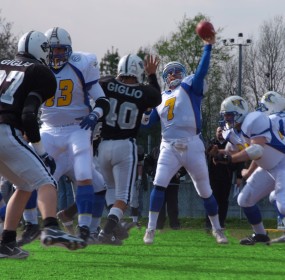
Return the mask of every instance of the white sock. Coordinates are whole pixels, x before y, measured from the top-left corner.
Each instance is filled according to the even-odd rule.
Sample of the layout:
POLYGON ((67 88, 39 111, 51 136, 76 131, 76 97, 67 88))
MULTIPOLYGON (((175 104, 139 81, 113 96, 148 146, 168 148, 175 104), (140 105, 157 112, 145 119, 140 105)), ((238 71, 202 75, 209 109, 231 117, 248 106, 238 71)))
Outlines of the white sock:
POLYGON ((159 212, 151 212, 150 210, 149 214, 148 229, 155 230, 156 228, 158 218, 159 212))
POLYGON ((25 209, 23 213, 23 217, 26 223, 27 222, 28 222, 32 224, 38 224, 38 213, 37 208, 32 208, 34 209, 25 209))
POLYGON ((137 223, 138 221, 138 216, 131 216, 133 222, 137 223))
POLYGON ((79 214, 78 217, 78 226, 82 227, 83 226, 87 226, 89 229, 91 224, 92 219, 92 215, 91 214, 89 215, 84 214, 83 216, 83 214, 79 214))
POLYGON ((208 216, 212 226, 212 229, 215 230, 221 229, 220 222, 219 223, 219 218, 218 214, 214 216, 208 216))
POLYGON ((265 236, 266 232, 263 224, 263 222, 260 223, 256 225, 252 225, 253 231, 257 234, 264 234, 265 236))
POLYGON ((98 227, 99 226, 100 226, 101 221, 101 217, 92 217, 92 220, 90 226, 90 232, 93 233, 91 232, 96 232, 98 227))

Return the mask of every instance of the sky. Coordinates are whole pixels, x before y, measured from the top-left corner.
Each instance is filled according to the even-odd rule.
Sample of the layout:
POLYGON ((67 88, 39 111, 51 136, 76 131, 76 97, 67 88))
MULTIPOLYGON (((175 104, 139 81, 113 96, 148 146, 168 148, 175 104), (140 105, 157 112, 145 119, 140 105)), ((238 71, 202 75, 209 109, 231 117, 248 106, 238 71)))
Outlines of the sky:
POLYGON ((216 30, 221 27, 225 30, 220 34, 224 39, 237 38, 238 33, 243 33, 245 39, 258 37, 259 29, 263 23, 281 15, 285 18, 285 0, 172 0, 83 0, 79 1, 73 0, 51 0, 47 1, 35 0, 1 0, 0 15, 7 22, 13 23, 12 30, 13 35, 19 36, 31 30, 36 30, 44 32, 51 27, 59 26, 67 30, 71 34, 73 50, 95 53, 100 61, 108 50, 117 49, 120 56, 130 53, 136 53, 140 47, 150 47, 160 39, 169 37, 172 33, 177 31, 178 25, 183 19, 183 17, 192 18, 201 13, 209 17, 216 30))

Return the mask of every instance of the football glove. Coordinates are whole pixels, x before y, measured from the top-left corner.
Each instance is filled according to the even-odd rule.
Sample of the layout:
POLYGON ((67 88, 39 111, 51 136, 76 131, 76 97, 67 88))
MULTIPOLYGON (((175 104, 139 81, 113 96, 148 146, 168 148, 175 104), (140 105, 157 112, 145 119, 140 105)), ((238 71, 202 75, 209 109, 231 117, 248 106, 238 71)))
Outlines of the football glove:
POLYGON ((56 165, 55 161, 52 157, 47 154, 49 153, 46 153, 40 156, 40 157, 44 163, 49 169, 51 174, 53 175, 56 169, 56 165))
POLYGON ((79 125, 80 125, 81 129, 85 129, 86 130, 91 129, 92 131, 94 130, 99 118, 99 114, 96 112, 92 111, 88 116, 84 117, 82 121, 81 121, 79 125))
POLYGON ((221 153, 219 153, 214 156, 214 161, 217 163, 230 164, 232 161, 232 157, 229 155, 221 153))
POLYGON ((216 156, 214 155, 218 154, 218 146, 213 144, 211 144, 206 151, 207 154, 211 156, 216 156))

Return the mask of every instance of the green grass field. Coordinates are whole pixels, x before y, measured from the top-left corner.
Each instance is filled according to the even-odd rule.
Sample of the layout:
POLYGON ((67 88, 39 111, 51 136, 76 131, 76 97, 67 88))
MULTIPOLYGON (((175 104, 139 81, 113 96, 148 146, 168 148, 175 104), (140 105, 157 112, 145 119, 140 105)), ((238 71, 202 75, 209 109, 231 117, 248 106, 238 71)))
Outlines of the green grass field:
MULTIPOLYGON (((68 251, 61 248, 53 247, 43 248, 38 240, 23 247, 30 252, 30 257, 25 260, 0 259, 0 280, 21 279, 129 279, 226 279, 285 279, 285 244, 275 244, 268 246, 259 244, 254 246, 239 246, 239 239, 251 233, 249 227, 239 229, 246 223, 240 224, 232 223, 225 232, 229 240, 229 245, 218 245, 213 237, 198 225, 191 222, 192 226, 176 231, 168 229, 157 232, 154 245, 145 246, 142 240, 145 230, 132 229, 130 238, 124 241, 124 246, 92 245, 82 250, 74 251, 68 251)), ((278 236, 282 233, 272 232, 271 237, 278 236)))

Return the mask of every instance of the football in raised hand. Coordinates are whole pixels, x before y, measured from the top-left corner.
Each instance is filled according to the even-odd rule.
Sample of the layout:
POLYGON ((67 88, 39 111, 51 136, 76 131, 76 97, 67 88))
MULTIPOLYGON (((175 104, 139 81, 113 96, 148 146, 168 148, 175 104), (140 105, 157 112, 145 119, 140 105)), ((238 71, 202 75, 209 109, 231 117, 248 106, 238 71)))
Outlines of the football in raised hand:
POLYGON ((206 39, 211 37, 216 33, 214 28, 212 24, 212 23, 208 22, 210 21, 203 20, 199 22, 196 27, 196 32, 198 36, 202 39, 206 39))

